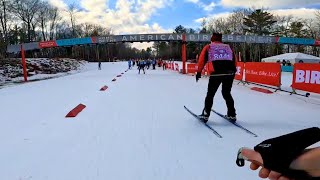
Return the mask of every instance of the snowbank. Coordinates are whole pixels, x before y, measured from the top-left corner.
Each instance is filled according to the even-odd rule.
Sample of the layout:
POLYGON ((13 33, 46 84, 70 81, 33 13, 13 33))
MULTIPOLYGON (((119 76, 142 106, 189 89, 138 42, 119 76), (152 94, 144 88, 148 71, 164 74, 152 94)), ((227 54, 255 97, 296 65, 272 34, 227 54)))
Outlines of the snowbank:
MULTIPOLYGON (((55 59, 43 58, 30 58, 26 60, 27 64, 28 80, 38 80, 51 78, 53 77, 65 75, 74 72, 76 72, 83 69, 83 68, 87 61, 80 61, 73 59, 64 58, 60 59, 56 58, 55 59)), ((23 74, 21 60, 19 59, 9 59, 0 61, 0 85, 3 85, 9 83, 22 81, 23 74)))

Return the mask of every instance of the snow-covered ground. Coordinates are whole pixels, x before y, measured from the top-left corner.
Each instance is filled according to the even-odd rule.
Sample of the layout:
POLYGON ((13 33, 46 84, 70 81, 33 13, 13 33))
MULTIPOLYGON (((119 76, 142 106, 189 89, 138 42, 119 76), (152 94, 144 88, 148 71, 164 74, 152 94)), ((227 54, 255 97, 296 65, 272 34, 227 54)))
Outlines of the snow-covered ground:
MULTIPOLYGON (((11 180, 103 180, 107 179, 114 180, 165 180, 202 180, 206 179, 223 180, 259 180, 257 173, 249 170, 248 165, 241 169, 235 164, 237 149, 244 146, 251 147, 266 139, 308 127, 319 126, 319 104, 304 102, 308 98, 303 97, 291 96, 287 93, 279 92, 272 94, 265 94, 253 91, 246 86, 235 84, 233 90, 239 123, 259 135, 255 138, 215 115, 211 114, 209 125, 215 128, 224 138, 220 139, 183 109, 184 104, 196 113, 201 113, 207 88, 207 78, 202 78, 197 84, 194 77, 183 75, 173 71, 149 70, 144 74, 137 74, 136 66, 114 82, 110 81, 128 68, 126 63, 103 63, 101 71, 97 70, 97 63, 85 65, 88 71, 58 78, 42 81, 38 81, 0 89, 0 143, 0 179, 11 180), (66 114, 80 102, 88 106, 75 118, 71 119, 65 118, 66 114), (98 90, 105 85, 109 86, 108 90, 104 92, 98 90)), ((225 104, 219 90, 214 100, 214 109, 222 113, 226 112, 225 104)))

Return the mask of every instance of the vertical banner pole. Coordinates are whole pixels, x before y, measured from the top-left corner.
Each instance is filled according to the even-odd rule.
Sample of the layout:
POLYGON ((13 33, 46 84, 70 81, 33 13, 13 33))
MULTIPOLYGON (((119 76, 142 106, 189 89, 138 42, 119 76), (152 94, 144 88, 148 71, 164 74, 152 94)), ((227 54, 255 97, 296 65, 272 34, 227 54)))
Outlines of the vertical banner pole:
POLYGON ((183 34, 182 37, 182 60, 183 64, 182 71, 183 74, 186 74, 186 34, 183 34))
POLYGON ((25 52, 23 48, 23 46, 21 43, 21 50, 22 64, 23 68, 24 80, 25 82, 29 81, 27 79, 27 69, 26 65, 25 52))

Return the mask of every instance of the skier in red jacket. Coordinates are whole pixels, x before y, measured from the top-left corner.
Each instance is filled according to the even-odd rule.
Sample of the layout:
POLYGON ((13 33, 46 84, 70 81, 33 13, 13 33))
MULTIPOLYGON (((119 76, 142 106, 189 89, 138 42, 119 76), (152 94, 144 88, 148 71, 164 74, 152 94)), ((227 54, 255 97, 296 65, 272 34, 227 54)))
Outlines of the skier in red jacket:
POLYGON ((222 44, 222 34, 214 33, 211 38, 211 43, 205 46, 202 50, 199 57, 198 64, 198 68, 196 76, 197 83, 201 77, 201 73, 206 63, 213 66, 213 72, 211 73, 208 85, 207 95, 205 99, 205 103, 204 108, 201 115, 199 115, 200 119, 205 123, 208 121, 213 103, 213 98, 221 83, 222 85, 222 94, 224 99, 225 99, 228 110, 227 114, 225 117, 230 120, 234 122, 236 121, 236 111, 234 105, 234 101, 232 96, 231 91, 236 70, 236 59, 234 54, 232 50, 228 44, 222 44))

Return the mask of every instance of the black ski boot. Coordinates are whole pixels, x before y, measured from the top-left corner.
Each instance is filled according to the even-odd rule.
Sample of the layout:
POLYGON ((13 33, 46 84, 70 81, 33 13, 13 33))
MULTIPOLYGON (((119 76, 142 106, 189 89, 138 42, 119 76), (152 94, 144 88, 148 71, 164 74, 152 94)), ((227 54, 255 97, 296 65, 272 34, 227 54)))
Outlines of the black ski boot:
POLYGON ((235 116, 225 115, 224 117, 230 121, 230 122, 235 123, 237 119, 237 117, 235 116))
POLYGON ((205 110, 203 110, 201 115, 198 115, 199 119, 204 123, 207 123, 209 118, 210 114, 206 113, 205 110))

